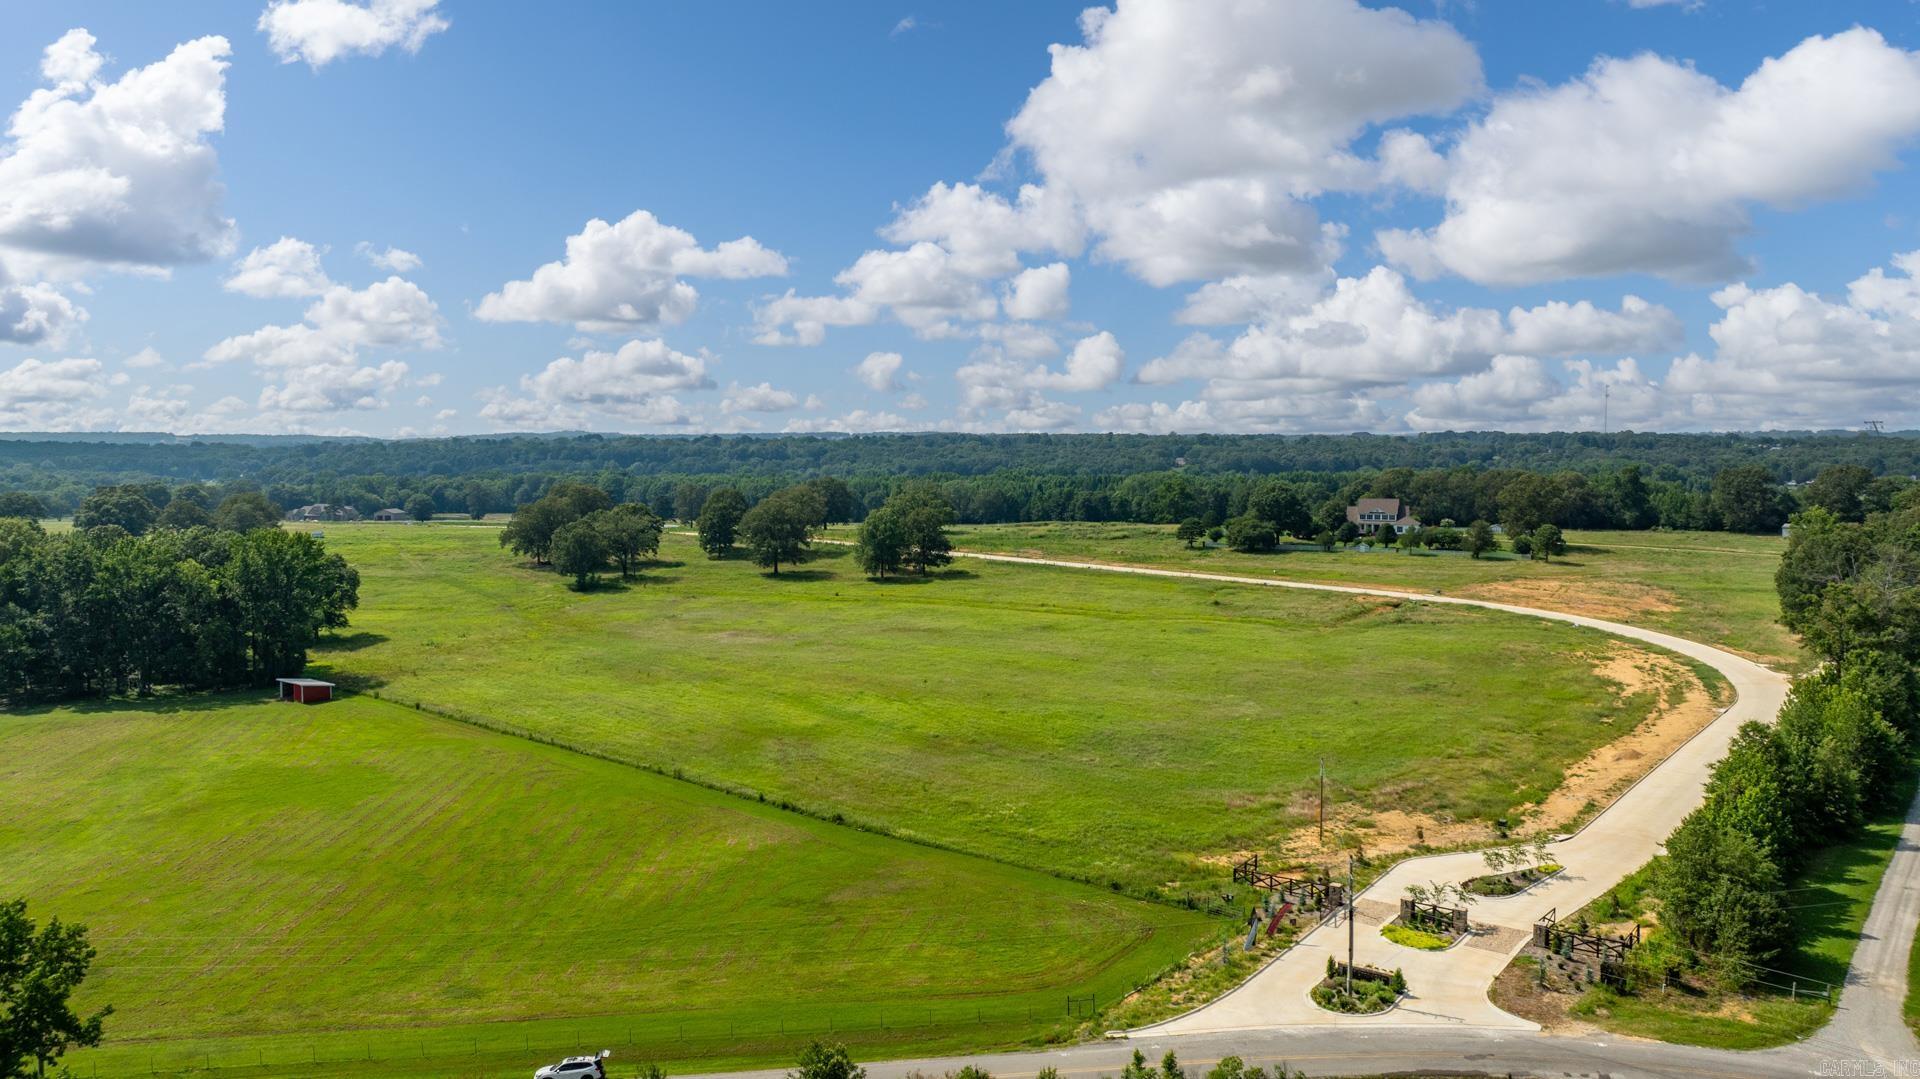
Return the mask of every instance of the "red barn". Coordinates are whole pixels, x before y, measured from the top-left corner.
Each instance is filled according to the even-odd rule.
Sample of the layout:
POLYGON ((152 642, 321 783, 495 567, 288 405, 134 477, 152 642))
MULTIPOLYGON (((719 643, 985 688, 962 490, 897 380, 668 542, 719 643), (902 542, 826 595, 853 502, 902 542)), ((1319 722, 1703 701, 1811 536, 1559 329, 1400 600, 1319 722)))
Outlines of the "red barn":
POLYGON ((278 678, 280 700, 306 704, 325 702, 331 700, 334 683, 304 678, 278 678))

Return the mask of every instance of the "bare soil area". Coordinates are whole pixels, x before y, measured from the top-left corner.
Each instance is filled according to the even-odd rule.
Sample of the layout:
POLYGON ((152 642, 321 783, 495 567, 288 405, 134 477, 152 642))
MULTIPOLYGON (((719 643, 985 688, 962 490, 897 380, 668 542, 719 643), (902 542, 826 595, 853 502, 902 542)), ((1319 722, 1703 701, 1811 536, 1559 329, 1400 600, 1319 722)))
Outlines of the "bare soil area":
MULTIPOLYGON (((1621 703, 1638 698, 1649 703, 1645 718, 1619 738, 1600 747, 1567 768, 1564 782, 1539 803, 1520 807, 1511 830, 1515 836, 1559 833, 1600 811, 1716 717, 1720 709, 1692 670, 1674 657, 1618 643, 1594 659, 1596 674, 1615 684, 1621 703)), ((1371 856, 1389 856, 1422 849, 1441 849, 1490 844, 1500 837, 1491 822, 1445 818, 1419 812, 1345 805, 1329 811, 1324 846, 1315 827, 1294 828, 1279 844, 1282 860, 1297 865, 1344 867, 1345 853, 1356 848, 1371 856)), ((1312 819, 1316 810, 1310 794, 1303 794, 1299 803, 1289 807, 1295 819, 1312 819)), ((1212 860, 1229 865, 1248 852, 1237 852, 1212 860)))
POLYGON ((1600 1028, 1572 1016, 1569 1010, 1578 997, 1576 993, 1561 991, 1549 984, 1541 984, 1539 958, 1523 954, 1509 964, 1495 980, 1489 991, 1489 999, 1499 1008, 1521 1018, 1538 1023, 1549 1033, 1575 1035, 1597 1032, 1600 1028))
POLYGON ((1458 590, 1456 594, 1486 600, 1547 609, 1632 624, 1644 620, 1647 613, 1666 613, 1679 609, 1679 599, 1674 593, 1657 587, 1629 582, 1591 579, 1552 579, 1536 578, 1496 581, 1473 585, 1458 590))

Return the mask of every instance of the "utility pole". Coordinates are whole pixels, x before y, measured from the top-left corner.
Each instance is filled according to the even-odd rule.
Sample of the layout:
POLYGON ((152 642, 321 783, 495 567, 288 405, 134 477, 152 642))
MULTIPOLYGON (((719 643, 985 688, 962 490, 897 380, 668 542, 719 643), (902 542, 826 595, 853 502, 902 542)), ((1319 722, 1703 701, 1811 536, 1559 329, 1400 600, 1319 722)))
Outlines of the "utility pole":
POLYGON ((1609 429, 1610 397, 1610 384, 1604 384, 1603 389, 1603 435, 1607 434, 1609 429))
POLYGON ((1353 880, 1353 855, 1349 853, 1346 894, 1347 918, 1349 929, 1349 956, 1346 972, 1346 992, 1350 998, 1352 992, 1352 984, 1355 954, 1354 903, 1353 880))
POLYGON ((1318 842, 1320 847, 1324 849, 1324 822, 1325 800, 1325 777, 1324 756, 1319 759, 1319 799, 1318 822, 1318 842))

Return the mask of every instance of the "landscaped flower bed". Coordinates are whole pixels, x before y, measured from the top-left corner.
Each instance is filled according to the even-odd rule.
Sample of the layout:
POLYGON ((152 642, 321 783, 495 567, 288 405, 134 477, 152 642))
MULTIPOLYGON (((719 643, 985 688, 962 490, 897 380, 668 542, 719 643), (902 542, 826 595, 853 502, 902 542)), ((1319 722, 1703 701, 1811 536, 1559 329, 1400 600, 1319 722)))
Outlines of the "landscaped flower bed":
POLYGON ((1397 969, 1390 972, 1364 966, 1353 967, 1350 992, 1346 965, 1329 958, 1326 977, 1311 990, 1311 997, 1318 1006, 1331 1011, 1349 1014, 1373 1014, 1389 1010, 1406 992, 1406 984, 1403 974, 1397 969))
POLYGON ((1468 893, 1479 896, 1496 897, 1513 895, 1560 871, 1562 867, 1548 859, 1548 842, 1543 837, 1511 848, 1492 848, 1481 853, 1491 873, 1464 881, 1461 886, 1468 893))
POLYGON ((1396 920, 1382 926, 1381 933, 1387 939, 1397 944, 1422 950, 1435 951, 1446 950, 1456 941, 1456 937, 1443 936, 1423 929, 1401 924, 1396 920))
POLYGON ((1555 863, 1548 862, 1516 870, 1477 877, 1463 882, 1463 887, 1475 896, 1498 897, 1516 894, 1536 883, 1561 871, 1561 866, 1555 863))

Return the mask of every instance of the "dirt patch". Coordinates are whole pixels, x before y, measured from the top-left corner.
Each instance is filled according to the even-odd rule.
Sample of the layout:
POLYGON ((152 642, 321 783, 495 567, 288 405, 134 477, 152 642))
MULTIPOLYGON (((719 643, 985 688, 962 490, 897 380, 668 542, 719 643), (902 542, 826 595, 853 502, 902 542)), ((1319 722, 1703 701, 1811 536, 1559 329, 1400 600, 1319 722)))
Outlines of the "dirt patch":
POLYGON ((1498 1007, 1514 1015, 1540 1024, 1546 1032, 1567 1035, 1577 1035, 1599 1032, 1600 1028, 1572 1016, 1569 1011, 1578 996, 1556 991, 1541 984, 1537 959, 1523 955, 1510 963, 1495 980, 1489 991, 1489 999, 1498 1007))
POLYGON ((1678 597, 1668 590, 1634 583, 1594 579, 1561 579, 1529 578, 1483 583, 1458 590, 1458 595, 1635 624, 1649 613, 1667 613, 1679 609, 1678 597))
POLYGON ((1596 749, 1567 768, 1565 781, 1537 805, 1519 807, 1518 814, 1531 832, 1553 831, 1577 820, 1589 807, 1604 808, 1630 786, 1716 718, 1719 710, 1693 671, 1674 657, 1617 644, 1595 665, 1597 675, 1615 684, 1622 704, 1636 697, 1651 697, 1652 711, 1628 734, 1596 749))
MULTIPOLYGON (((1617 704, 1645 707, 1635 728, 1568 766, 1564 781, 1540 803, 1518 806, 1512 815, 1516 836, 1545 835, 1564 831, 1609 805, 1631 785, 1717 717, 1718 708, 1692 669, 1673 657, 1624 644, 1616 644, 1594 657, 1594 673, 1614 685, 1617 704)), ((1290 819, 1307 822, 1278 839, 1275 866, 1344 869, 1347 852, 1358 849, 1372 858, 1431 849, 1474 847, 1495 843, 1500 837, 1491 822, 1455 819, 1399 809, 1375 809, 1348 803, 1329 808, 1324 845, 1315 826, 1316 804, 1312 791, 1301 791, 1286 809, 1290 819)), ((1205 857, 1205 863, 1227 867, 1254 852, 1234 851, 1205 857)), ((1375 791, 1375 802, 1392 802, 1393 791, 1375 791)))
POLYGON ((1425 847, 1442 848, 1474 845, 1492 841, 1497 834, 1489 822, 1461 821, 1399 810, 1373 810, 1344 804, 1328 813, 1325 847, 1320 844, 1317 828, 1311 824, 1294 830, 1279 847, 1283 861, 1295 864, 1344 869, 1347 850, 1357 849, 1369 856, 1392 855, 1425 847))

